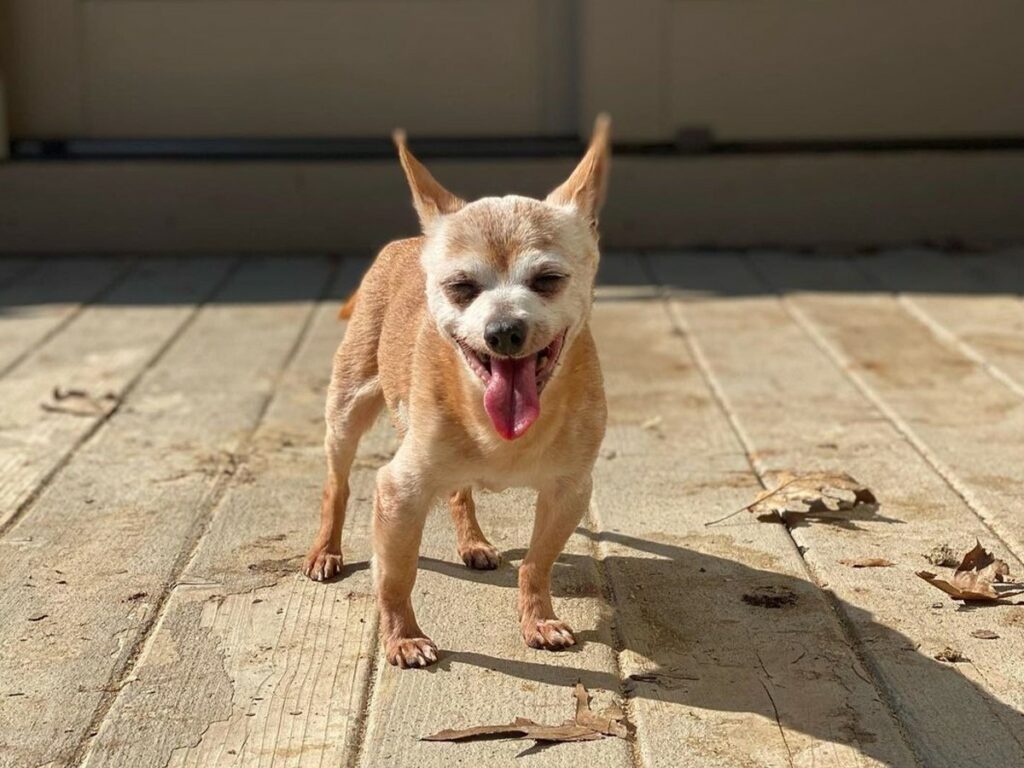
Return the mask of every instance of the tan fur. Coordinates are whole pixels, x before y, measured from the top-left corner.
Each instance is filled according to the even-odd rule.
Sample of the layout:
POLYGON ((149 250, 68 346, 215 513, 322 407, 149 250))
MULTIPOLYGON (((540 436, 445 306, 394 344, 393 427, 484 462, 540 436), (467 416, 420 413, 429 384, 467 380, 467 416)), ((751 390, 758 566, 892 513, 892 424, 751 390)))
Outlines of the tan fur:
MULTIPOLYGON (((596 223, 608 172, 608 123, 599 120, 590 149, 573 175, 544 202, 519 198, 490 198, 468 205, 444 189, 409 152, 402 133, 395 137, 425 235, 392 242, 381 251, 353 297, 341 308, 351 319, 336 356, 326 405, 328 472, 324 490, 320 529, 305 561, 303 572, 317 580, 331 578, 341 570, 341 533, 348 496, 348 475, 359 439, 386 404, 402 442, 394 458, 378 472, 374 509, 374 566, 381 618, 381 635, 389 662, 402 666, 422 666, 436 661, 436 648, 417 625, 410 600, 422 530, 427 511, 436 500, 447 497, 455 525, 459 554, 470 568, 495 568, 500 558, 478 525, 471 488, 533 487, 538 493, 533 536, 520 570, 519 613, 523 639, 533 647, 556 649, 575 643, 571 630, 555 617, 550 598, 550 568, 589 505, 592 468, 604 433, 606 409, 599 364, 588 324, 590 293, 597 264, 596 223), (483 407, 482 389, 455 342, 432 313, 425 263, 447 263, 447 259, 469 260, 507 277, 520 263, 548 251, 561 253, 586 284, 573 287, 586 302, 572 320, 559 365, 541 393, 541 416, 524 435, 509 442, 498 436, 483 407)), ((529 339, 540 350, 557 330, 538 321, 529 339)))

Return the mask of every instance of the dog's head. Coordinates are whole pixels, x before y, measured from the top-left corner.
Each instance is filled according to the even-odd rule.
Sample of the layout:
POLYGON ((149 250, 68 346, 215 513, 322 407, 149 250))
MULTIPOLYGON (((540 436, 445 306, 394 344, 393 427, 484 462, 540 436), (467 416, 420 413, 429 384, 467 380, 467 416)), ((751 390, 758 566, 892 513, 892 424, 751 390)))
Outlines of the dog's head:
POLYGON ((467 203, 443 188, 408 150, 403 133, 396 133, 395 139, 425 236, 422 258, 429 310, 442 334, 459 350, 465 372, 482 390, 484 407, 497 432, 506 440, 521 437, 540 414, 540 392, 559 371, 565 354, 588 319, 599 258, 597 239, 598 213, 603 202, 609 169, 609 119, 599 116, 589 150, 569 178, 542 201, 519 196, 491 197, 467 203))

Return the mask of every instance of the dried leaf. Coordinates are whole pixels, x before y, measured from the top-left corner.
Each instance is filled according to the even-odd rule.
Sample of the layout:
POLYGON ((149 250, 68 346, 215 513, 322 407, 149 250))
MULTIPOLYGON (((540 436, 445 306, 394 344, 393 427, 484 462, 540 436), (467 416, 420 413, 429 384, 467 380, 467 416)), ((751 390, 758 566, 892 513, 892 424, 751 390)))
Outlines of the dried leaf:
POLYGON ((1005 580, 1009 573, 1008 565, 1003 561, 997 559, 977 542, 974 548, 966 554, 950 580, 940 579, 936 574, 926 571, 919 571, 917 575, 955 599, 967 601, 992 602, 1024 593, 1024 589, 996 590, 994 584, 1005 580))
POLYGON ((840 559, 840 564, 846 565, 855 568, 876 568, 891 567, 896 564, 891 561, 880 558, 861 558, 857 559, 840 559))
POLYGON ((991 553, 986 550, 976 540, 976 546, 964 556, 963 560, 957 569, 958 573, 962 571, 975 571, 979 577, 998 582, 1003 581, 1003 577, 1009 575, 1008 565, 1003 560, 997 560, 991 553))
POLYGON ((575 720, 576 724, 588 727, 604 735, 626 738, 628 733, 624 722, 625 714, 617 705, 612 705, 600 713, 593 712, 590 707, 590 694, 582 684, 578 682, 575 688, 575 696, 577 702, 575 720))
POLYGON ((780 472, 775 477, 776 487, 760 494, 748 508, 753 512, 764 513, 773 513, 783 516, 787 514, 800 514, 819 511, 838 511, 852 508, 858 504, 877 504, 876 496, 869 489, 845 473, 818 472, 799 475, 789 472, 780 472))
POLYGON ((463 729, 447 729, 422 738, 423 741, 448 741, 455 742, 498 738, 527 739, 543 742, 570 742, 599 739, 604 735, 586 726, 579 726, 569 721, 561 725, 543 725, 524 718, 517 718, 514 723, 503 725, 491 725, 479 726, 463 729))
POLYGON ((787 471, 773 473, 774 487, 762 492, 748 505, 720 518, 707 522, 705 526, 715 525, 745 511, 758 513, 761 520, 777 520, 777 516, 785 518, 786 514, 804 514, 820 512, 836 513, 854 508, 859 504, 877 504, 877 500, 872 491, 846 473, 818 472, 800 475, 787 471))
POLYGON ((590 694, 581 683, 577 683, 574 694, 576 701, 575 717, 558 725, 539 724, 526 718, 516 718, 512 723, 506 724, 477 726, 464 729, 446 729, 420 739, 424 741, 447 741, 456 742, 489 739, 528 739, 544 743, 585 741, 600 739, 609 736, 628 738, 628 732, 624 714, 619 706, 613 705, 599 713, 593 712, 590 707, 590 694))

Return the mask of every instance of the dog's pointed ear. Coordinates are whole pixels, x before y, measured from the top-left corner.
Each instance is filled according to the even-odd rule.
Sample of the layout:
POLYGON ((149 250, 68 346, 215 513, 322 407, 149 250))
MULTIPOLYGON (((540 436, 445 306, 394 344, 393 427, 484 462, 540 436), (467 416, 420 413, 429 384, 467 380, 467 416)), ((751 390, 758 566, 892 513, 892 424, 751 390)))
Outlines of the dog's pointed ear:
POLYGON ((610 134, 611 120, 607 114, 602 113, 596 119, 592 138, 586 154, 566 181, 548 195, 547 202, 557 205, 574 207, 590 224, 592 228, 596 230, 600 210, 604 202, 610 167, 610 134))
POLYGON ((399 158, 412 194, 414 206, 424 230, 437 218, 442 215, 456 212, 464 206, 465 202, 444 188, 429 172, 410 151, 407 145, 405 132, 399 129, 393 133, 393 140, 398 150, 399 158))

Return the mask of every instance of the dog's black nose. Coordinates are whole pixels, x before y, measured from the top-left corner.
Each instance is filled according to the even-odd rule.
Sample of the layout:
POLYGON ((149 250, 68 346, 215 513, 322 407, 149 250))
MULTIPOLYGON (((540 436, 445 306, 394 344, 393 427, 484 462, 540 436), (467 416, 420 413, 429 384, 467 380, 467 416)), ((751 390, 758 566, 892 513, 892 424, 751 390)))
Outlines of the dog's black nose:
POLYGON ((489 322, 485 328, 485 340, 489 348, 496 354, 508 356, 514 355, 522 349, 526 339, 526 323, 522 320, 511 320, 503 319, 489 322))

